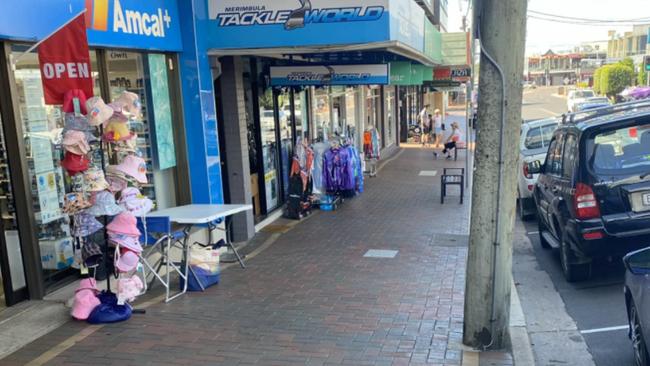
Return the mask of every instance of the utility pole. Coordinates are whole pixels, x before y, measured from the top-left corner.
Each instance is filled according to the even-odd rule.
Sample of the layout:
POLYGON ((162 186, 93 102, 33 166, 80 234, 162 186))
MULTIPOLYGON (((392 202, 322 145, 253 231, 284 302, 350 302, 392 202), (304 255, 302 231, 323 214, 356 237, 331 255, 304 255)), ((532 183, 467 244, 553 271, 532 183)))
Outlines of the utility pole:
POLYGON ((482 0, 476 2, 474 7, 477 31, 481 44, 477 144, 473 184, 469 249, 466 287, 463 343, 472 347, 497 349, 506 347, 509 321, 512 259, 512 246, 515 212, 516 180, 519 167, 518 146, 521 125, 522 83, 525 45, 527 0, 482 0), (505 92, 499 70, 491 61, 498 63, 505 79, 505 92))

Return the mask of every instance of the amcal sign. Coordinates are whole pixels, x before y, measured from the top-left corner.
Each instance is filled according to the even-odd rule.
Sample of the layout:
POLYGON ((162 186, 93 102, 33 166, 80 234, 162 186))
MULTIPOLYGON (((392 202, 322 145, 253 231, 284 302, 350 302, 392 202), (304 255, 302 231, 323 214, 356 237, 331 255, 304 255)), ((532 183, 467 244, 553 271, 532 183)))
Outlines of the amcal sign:
POLYGON ((175 0, 86 0, 86 22, 90 45, 98 45, 115 46, 129 48, 158 49, 165 50, 181 50, 180 28, 177 5, 175 0))

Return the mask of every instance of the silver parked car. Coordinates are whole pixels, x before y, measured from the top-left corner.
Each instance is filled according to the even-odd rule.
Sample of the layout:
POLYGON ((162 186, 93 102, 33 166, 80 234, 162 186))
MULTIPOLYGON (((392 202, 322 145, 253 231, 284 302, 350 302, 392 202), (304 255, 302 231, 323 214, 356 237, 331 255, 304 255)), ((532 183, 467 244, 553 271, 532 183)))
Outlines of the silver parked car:
POLYGON ((519 168, 517 197, 519 215, 522 220, 526 220, 532 217, 536 211, 532 195, 535 183, 537 179, 537 174, 530 174, 528 171, 528 164, 535 161, 543 161, 546 156, 549 144, 560 120, 557 117, 527 122, 522 124, 521 138, 520 143, 520 158, 521 170, 519 168))

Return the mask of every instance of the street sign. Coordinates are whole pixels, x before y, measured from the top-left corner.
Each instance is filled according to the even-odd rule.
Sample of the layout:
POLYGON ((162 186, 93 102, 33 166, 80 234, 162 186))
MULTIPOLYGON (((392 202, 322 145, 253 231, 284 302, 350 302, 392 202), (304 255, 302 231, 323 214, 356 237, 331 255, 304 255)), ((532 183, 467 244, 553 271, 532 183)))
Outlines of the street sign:
POLYGON ((451 72, 451 76, 453 79, 457 78, 461 78, 470 77, 471 75, 471 68, 467 67, 468 68, 460 68, 452 69, 451 72))

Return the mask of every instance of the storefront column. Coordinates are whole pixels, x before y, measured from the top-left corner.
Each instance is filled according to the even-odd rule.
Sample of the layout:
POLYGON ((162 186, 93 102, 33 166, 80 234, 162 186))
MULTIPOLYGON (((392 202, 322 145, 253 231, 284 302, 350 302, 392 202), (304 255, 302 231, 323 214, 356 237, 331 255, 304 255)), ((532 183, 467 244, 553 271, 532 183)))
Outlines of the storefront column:
POLYGON ((189 161, 190 185, 193 203, 206 203, 219 204, 223 203, 222 181, 214 94, 212 74, 207 53, 206 41, 207 33, 198 30, 203 29, 208 21, 208 15, 207 2, 200 0, 179 1, 179 13, 181 20, 181 34, 184 47, 180 57, 180 70, 183 99, 183 110, 189 161))
MULTIPOLYGON (((238 57, 220 57, 222 72, 218 80, 222 91, 221 102, 223 113, 223 120, 219 122, 223 124, 225 140, 225 152, 228 176, 222 178, 228 180, 229 193, 232 203, 239 203, 252 204, 251 178, 249 162, 249 154, 247 122, 245 105, 242 58, 238 57)), ((235 242, 245 241, 253 237, 255 233, 253 212, 250 210, 233 216, 233 238, 235 242)))

